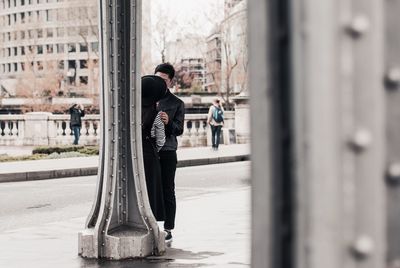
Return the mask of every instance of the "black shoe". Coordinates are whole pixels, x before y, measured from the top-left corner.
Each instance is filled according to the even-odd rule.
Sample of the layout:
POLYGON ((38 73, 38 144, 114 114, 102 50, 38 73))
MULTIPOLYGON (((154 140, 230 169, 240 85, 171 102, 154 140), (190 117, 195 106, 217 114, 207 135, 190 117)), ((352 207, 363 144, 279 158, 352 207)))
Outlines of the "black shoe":
POLYGON ((172 235, 171 231, 165 230, 164 229, 165 233, 165 242, 167 243, 172 242, 172 235))

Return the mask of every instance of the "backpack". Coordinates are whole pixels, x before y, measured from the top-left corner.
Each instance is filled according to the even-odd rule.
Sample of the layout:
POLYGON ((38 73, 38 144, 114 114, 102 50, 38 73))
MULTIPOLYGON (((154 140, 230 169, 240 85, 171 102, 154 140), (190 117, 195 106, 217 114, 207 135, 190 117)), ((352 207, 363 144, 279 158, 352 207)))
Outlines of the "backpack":
POLYGON ((224 121, 223 110, 220 108, 216 106, 214 106, 214 108, 212 116, 214 120, 216 123, 220 123, 224 121))

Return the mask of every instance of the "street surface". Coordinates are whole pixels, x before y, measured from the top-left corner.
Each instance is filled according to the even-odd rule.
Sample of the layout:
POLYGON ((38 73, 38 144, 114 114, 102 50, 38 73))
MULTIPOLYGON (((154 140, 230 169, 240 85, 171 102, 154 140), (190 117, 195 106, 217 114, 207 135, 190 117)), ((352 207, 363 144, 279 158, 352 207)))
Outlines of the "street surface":
MULTIPOLYGON (((95 192, 96 180, 97 176, 90 176, 86 177, 80 177, 50 180, 35 181, 8 183, 0 183, 0 222, 0 232, 5 230, 19 228, 28 227, 33 225, 85 216, 87 216, 91 208, 95 192)), ((181 168, 177 169, 176 178, 176 192, 178 200, 182 200, 186 198, 196 198, 202 194, 221 191, 226 191, 230 188, 239 187, 249 183, 249 174, 250 162, 235 162, 224 164, 181 168)))
POLYGON ((0 258, 0 267, 28 267, 26 263, 28 259, 31 267, 89 267, 143 267, 189 267, 210 266, 210 260, 215 267, 249 267, 249 260, 250 186, 250 162, 234 162, 223 164, 182 168, 177 169, 176 188, 178 203, 176 236, 172 245, 164 256, 145 261, 111 262, 107 261, 85 260, 77 256, 77 232, 84 228, 84 222, 92 205, 96 183, 96 176, 10 183, 0 183, 0 239, 3 243, 0 247, 3 254, 0 258))

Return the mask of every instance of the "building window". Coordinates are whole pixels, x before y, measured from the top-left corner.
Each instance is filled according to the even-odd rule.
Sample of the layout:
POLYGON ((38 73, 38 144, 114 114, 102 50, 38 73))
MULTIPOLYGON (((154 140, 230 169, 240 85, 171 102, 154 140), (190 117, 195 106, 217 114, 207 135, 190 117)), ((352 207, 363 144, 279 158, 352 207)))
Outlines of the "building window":
POLYGON ((25 4, 25 0, 21 0, 21 6, 24 6, 25 4))
POLYGON ((65 35, 65 31, 64 28, 57 28, 57 36, 59 37, 63 37, 65 35))
POLYGON ((62 60, 58 62, 58 69, 63 70, 64 68, 64 61, 62 60))
POLYGON ((22 40, 26 39, 25 38, 25 31, 21 31, 20 34, 21 41, 22 40))
POLYGON ((72 36, 76 36, 78 35, 78 31, 76 27, 69 27, 67 28, 68 36, 74 37, 72 36))
POLYGON ((51 10, 47 10, 48 13, 47 16, 48 21, 56 21, 57 19, 57 10, 53 10, 55 9, 51 10))
POLYGON ((68 69, 74 69, 75 71, 76 67, 76 64, 75 60, 68 60, 68 69))
POLYGON ((21 65, 21 71, 25 71, 25 63, 21 63, 20 67, 21 65))
POLYGON ((58 44, 56 45, 57 47, 57 53, 64 53, 64 44, 58 44))
POLYGON ((43 46, 42 45, 38 45, 37 48, 37 53, 39 54, 43 54, 43 46))
POLYGON ((7 48, 7 56, 10 57, 11 57, 11 48, 7 48))
POLYGON ((91 48, 92 52, 98 52, 99 48, 99 43, 98 42, 95 42, 91 43, 91 48))
POLYGON ((23 24, 25 21, 25 13, 20 13, 21 21, 23 24))
POLYGON ((18 48, 16 47, 13 48, 14 52, 14 56, 18 56, 18 48))
POLYGON ((86 69, 87 67, 87 60, 82 60, 78 61, 80 62, 80 69, 86 69))
POLYGON ((34 34, 34 30, 29 30, 28 33, 29 38, 32 39, 35 37, 34 34))
POLYGON ((76 51, 76 45, 72 43, 68 44, 68 52, 71 53, 77 52, 76 51))
POLYGON ((38 29, 37 32, 37 37, 39 38, 43 38, 43 30, 42 29, 38 29))
POLYGON ((43 70, 44 69, 43 65, 44 64, 40 61, 37 62, 37 67, 39 71, 43 70))
POLYGON ((7 71, 8 73, 11 72, 11 65, 9 62, 7 65, 7 71))
POLYGON ((88 76, 80 76, 79 79, 80 85, 87 85, 88 83, 88 76))
POLYGON ((47 53, 49 54, 53 53, 53 45, 52 44, 48 44, 47 47, 47 53))
POLYGON ((13 63, 14 67, 14 72, 17 72, 18 70, 18 64, 17 63, 13 63))
POLYGON ((54 33, 53 35, 53 29, 47 29, 47 37, 53 37, 54 33))
POLYGON ((35 54, 36 50, 34 46, 29 46, 28 49, 31 54, 35 54))
POLYGON ((21 55, 25 55, 25 48, 23 45, 21 48, 21 55))
POLYGON ((82 43, 78 46, 80 47, 80 52, 87 52, 88 50, 87 44, 82 43))

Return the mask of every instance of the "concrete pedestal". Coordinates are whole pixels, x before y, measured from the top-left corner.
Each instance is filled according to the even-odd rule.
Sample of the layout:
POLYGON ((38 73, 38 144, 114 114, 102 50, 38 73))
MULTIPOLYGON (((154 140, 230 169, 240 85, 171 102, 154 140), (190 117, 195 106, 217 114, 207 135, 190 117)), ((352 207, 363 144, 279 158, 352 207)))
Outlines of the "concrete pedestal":
POLYGON ((25 115, 24 133, 24 137, 23 144, 26 145, 49 145, 49 137, 48 120, 51 113, 45 112, 32 112, 25 115))
POLYGON ((235 123, 236 139, 236 143, 241 144, 250 142, 250 113, 249 96, 246 94, 242 94, 244 95, 239 95, 234 98, 233 99, 233 100, 235 104, 235 123))

